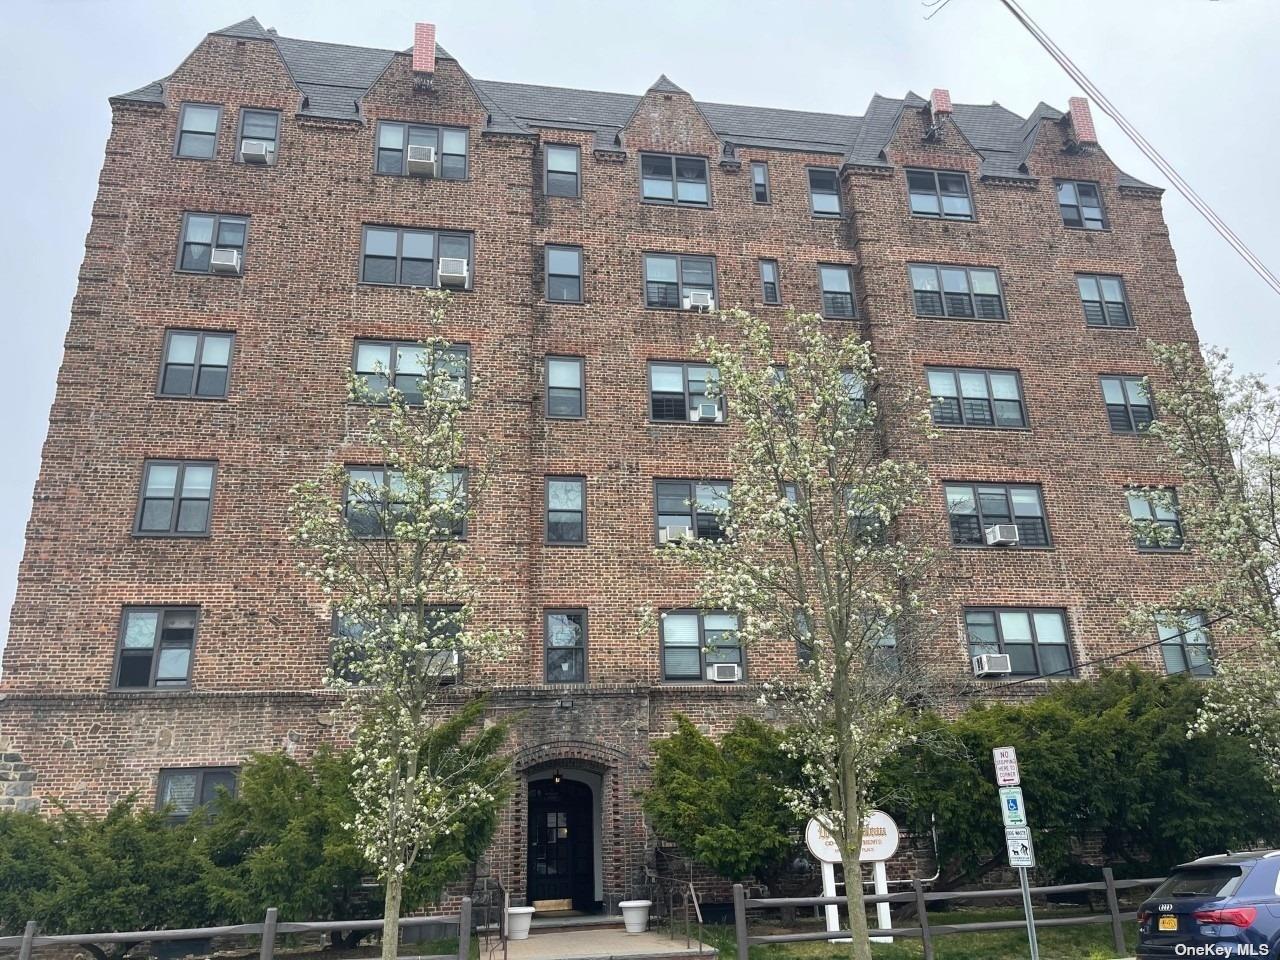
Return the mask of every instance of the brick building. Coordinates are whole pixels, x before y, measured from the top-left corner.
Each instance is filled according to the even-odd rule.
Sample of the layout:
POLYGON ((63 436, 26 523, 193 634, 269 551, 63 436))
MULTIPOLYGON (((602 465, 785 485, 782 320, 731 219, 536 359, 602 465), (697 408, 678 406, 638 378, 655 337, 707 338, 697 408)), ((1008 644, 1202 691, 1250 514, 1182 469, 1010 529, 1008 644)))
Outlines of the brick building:
MULTIPOLYGON (((383 360, 412 373, 411 343, 422 334, 420 285, 455 287, 447 333, 478 380, 469 416, 491 436, 498 474, 468 539, 487 572, 484 618, 524 632, 523 651, 475 682, 495 689, 495 712, 524 711, 512 744, 520 784, 490 858, 514 896, 611 905, 635 890, 652 855, 635 794, 647 779, 649 748, 679 710, 716 731, 757 699, 756 681, 794 668, 796 652, 782 644, 719 652, 729 680, 711 681, 696 637, 726 625, 716 613, 672 615, 656 633, 643 627, 642 607, 681 611, 694 597, 693 578, 654 546, 700 521, 684 503, 731 479, 732 403, 707 405, 694 342, 719 324, 700 304, 741 305, 780 321, 788 308, 825 313, 833 330, 859 330, 871 339, 889 381, 929 388, 941 437, 906 453, 928 461, 947 625, 937 641, 959 680, 972 680, 974 655, 1007 652, 1015 675, 1091 673, 1085 662, 1135 645, 1119 624, 1132 602, 1157 599, 1194 575, 1192 551, 1143 548, 1127 521, 1127 486, 1178 483, 1141 432, 1153 414, 1138 379, 1153 372, 1145 342, 1196 339, 1156 189, 1120 172, 1098 145, 1085 101, 1020 117, 1000 106, 952 104, 946 91, 871 100, 860 116, 699 103, 664 76, 640 97, 475 79, 420 25, 408 52, 285 39, 252 19, 208 35, 168 78, 111 100, 113 117, 30 522, 0 689, 6 805, 29 806, 42 796, 97 810, 132 791, 187 807, 224 782, 253 751, 284 749, 301 757, 335 736, 335 695, 322 687, 332 620, 321 594, 300 578, 287 536, 287 489, 332 462, 368 463, 348 429, 364 415, 347 400, 343 372, 383 360), (545 829, 547 815, 592 841, 557 852, 545 829)), ((1204 633, 1193 630, 1131 657, 1157 671, 1200 662, 1204 633)))

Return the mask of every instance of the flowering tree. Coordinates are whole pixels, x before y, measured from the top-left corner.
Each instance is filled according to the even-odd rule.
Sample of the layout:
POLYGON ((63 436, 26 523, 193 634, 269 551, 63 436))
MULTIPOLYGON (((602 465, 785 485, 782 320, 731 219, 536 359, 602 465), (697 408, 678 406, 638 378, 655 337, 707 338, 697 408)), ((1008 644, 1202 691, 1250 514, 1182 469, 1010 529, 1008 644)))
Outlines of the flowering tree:
POLYGON ((472 628, 475 596, 469 581, 483 575, 471 559, 464 576, 462 532, 474 512, 488 475, 487 468, 460 469, 466 451, 487 449, 481 438, 465 438, 461 423, 468 403, 464 362, 436 332, 443 323, 447 294, 428 293, 426 322, 432 333, 414 348, 400 348, 392 378, 390 357, 373 364, 372 371, 348 375, 352 400, 371 405, 361 442, 377 451, 377 466, 354 469, 335 462, 318 478, 295 486, 291 508, 295 542, 308 551, 302 569, 332 601, 335 614, 334 658, 326 683, 351 692, 348 703, 356 715, 352 789, 357 807, 351 828, 385 886, 383 958, 397 956, 399 917, 407 870, 468 828, 477 809, 491 806, 507 780, 507 764, 492 762, 501 744, 481 733, 463 737, 450 726, 461 667, 500 658, 511 640, 504 632, 472 628))
MULTIPOLYGON (((1280 451, 1280 391, 1260 376, 1236 374, 1224 353, 1210 350, 1204 358, 1190 344, 1151 346, 1166 387, 1155 392, 1157 419, 1149 431, 1167 447, 1183 479, 1176 496, 1182 536, 1194 545, 1194 560, 1202 569, 1195 585, 1180 592, 1164 605, 1185 611, 1206 611, 1215 634, 1249 637, 1248 656, 1242 659, 1219 658, 1193 732, 1230 732, 1245 736, 1266 764, 1272 782, 1280 789, 1280 451)), ((1138 536, 1154 540, 1169 536, 1168 527, 1145 520, 1138 536)))
MULTIPOLYGON (((723 513, 724 539, 682 541, 673 551, 701 571, 701 604, 737 615, 740 643, 782 638, 794 643, 802 662, 793 680, 771 684, 767 692, 793 722, 784 744, 801 765, 801 779, 785 789, 794 812, 825 821, 841 851, 848 895, 853 958, 868 960, 867 918, 862 899, 860 854, 863 828, 879 766, 910 736, 907 721, 929 692, 928 605, 923 588, 928 551, 908 536, 900 520, 920 498, 927 477, 920 465, 890 456, 880 424, 886 392, 877 389, 877 370, 869 346, 857 337, 831 338, 817 315, 794 316, 776 342, 765 322, 742 311, 727 311, 721 317, 737 328, 733 345, 712 339, 703 344, 741 435, 733 454, 733 481, 723 513)), ((923 436, 929 415, 921 406, 902 420, 923 436)))

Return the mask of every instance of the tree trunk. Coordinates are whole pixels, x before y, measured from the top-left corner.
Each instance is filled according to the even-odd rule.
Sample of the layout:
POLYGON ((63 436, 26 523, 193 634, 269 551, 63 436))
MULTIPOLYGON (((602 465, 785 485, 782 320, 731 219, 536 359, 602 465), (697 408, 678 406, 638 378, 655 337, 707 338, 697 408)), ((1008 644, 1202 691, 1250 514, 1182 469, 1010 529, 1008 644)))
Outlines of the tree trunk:
POLYGON ((853 960, 872 960, 865 907, 863 901, 862 867, 858 854, 861 842, 852 854, 849 850, 842 851, 842 860, 847 900, 847 910, 851 934, 850 955, 853 960))
POLYGON ((397 960, 399 944, 399 921, 403 883, 402 874, 392 871, 387 880, 385 896, 382 941, 382 960, 397 960))

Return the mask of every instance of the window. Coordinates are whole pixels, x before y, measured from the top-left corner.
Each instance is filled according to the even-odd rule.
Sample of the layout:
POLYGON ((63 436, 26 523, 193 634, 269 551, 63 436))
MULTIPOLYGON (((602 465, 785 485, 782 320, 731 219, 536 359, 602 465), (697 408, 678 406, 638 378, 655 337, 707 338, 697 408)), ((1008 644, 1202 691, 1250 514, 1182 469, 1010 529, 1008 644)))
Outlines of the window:
POLYGON ((942 426, 967 427, 1022 428, 1027 426, 1019 376, 1015 371, 929 367, 926 372, 931 400, 932 423, 942 426))
POLYGON ((117 661, 116 687, 124 689, 153 689, 187 687, 190 681, 192 653, 195 640, 198 612, 196 608, 137 607, 124 609, 122 616, 117 661))
POLYGON ((371 284, 430 287, 438 286, 437 271, 439 259, 463 259, 467 265, 467 289, 471 288, 472 247, 471 234, 385 227, 364 226, 361 281, 371 284))
POLYGON ((209 804, 217 797, 219 790, 224 790, 233 797, 236 793, 238 770, 233 767, 164 769, 160 771, 157 792, 157 810, 167 810, 171 819, 180 820, 188 818, 197 807, 209 804))
POLYGON ((723 525, 728 508, 731 482, 673 481, 655 481, 656 513, 659 543, 685 539, 725 540, 723 525))
POLYGON ((1196 676, 1212 676, 1214 672, 1205 615, 1201 611, 1179 615, 1166 614, 1157 618, 1157 627, 1160 646, 1167 672, 1171 675, 1186 673, 1196 676))
POLYGON ((584 359, 580 358, 548 356, 546 360, 546 378, 547 390, 546 409, 548 417, 573 419, 585 417, 584 359))
POLYGON ((1108 418, 1112 431, 1119 433, 1143 433, 1154 420, 1154 409, 1143 378, 1126 376, 1103 376, 1101 380, 1102 390, 1108 418))
POLYGON ((178 135, 175 151, 177 157, 200 159, 210 159, 215 156, 217 135, 220 119, 221 107, 217 105, 190 103, 183 103, 180 112, 178 135))
POLYGON ((586 480, 582 477, 553 477, 546 477, 546 525, 545 536, 547 544, 582 544, 586 542, 586 480))
POLYGON ((280 115, 277 110, 243 109, 240 116, 239 145, 238 155, 242 157, 246 146, 260 145, 266 149, 267 164, 276 164, 280 115))
POLYGON ((766 204, 770 202, 770 194, 768 168, 767 162, 752 162, 751 167, 753 202, 760 204, 766 204))
POLYGON ((917 316, 991 320, 1004 320, 1006 315, 997 271, 992 269, 959 267, 927 264, 912 264, 910 270, 915 308, 917 316))
POLYGON ((1134 531, 1136 546, 1146 550, 1177 550, 1183 546, 1184 538, 1176 493, 1173 488, 1133 489, 1126 491, 1126 500, 1134 531))
POLYGON ((189 213, 184 214, 179 266, 181 272, 212 273, 211 254, 214 249, 236 251, 243 262, 248 220, 244 217, 189 213))
POLYGON ((208 533, 215 471, 215 464, 211 462, 147 460, 144 465, 141 492, 134 531, 135 535, 160 536, 200 536, 208 533))
POLYGON ((378 123, 376 158, 376 173, 406 176, 406 146, 431 146, 435 151, 437 162, 437 176, 443 179, 465 179, 467 175, 468 131, 464 128, 455 128, 415 125, 382 121, 378 123))
POLYGON ((545 182, 544 187, 546 195, 575 198, 580 195, 580 151, 577 146, 548 144, 544 149, 545 171, 545 182))
POLYGON ((587 610, 547 610, 545 616, 545 683, 582 683, 586 681, 585 668, 587 625, 587 610))
POLYGON ((694 292, 705 292, 715 296, 715 261, 711 257, 646 254, 644 258, 646 308, 674 308, 687 307, 690 294, 694 292))
POLYGON ((855 314, 855 304, 853 290, 852 268, 845 265, 819 264, 819 271, 823 316, 830 318, 853 318, 855 314))
MULTIPOLYGON (((407 664, 415 678, 445 684, 456 683, 460 677, 461 659, 458 640, 462 625, 461 605, 428 605, 423 610, 419 628, 414 628, 411 621, 407 626, 414 630, 414 637, 426 648, 416 654, 415 662, 407 664)), ((361 665, 367 656, 365 631, 377 626, 384 630, 394 626, 394 613, 389 608, 384 623, 378 624, 335 610, 333 622, 333 673, 354 686, 369 683, 361 665)), ((405 607, 405 611, 412 618, 412 607, 405 607)))
MULTIPOLYGON (((400 471, 374 467, 348 467, 344 509, 348 527, 354 537, 389 537, 394 535, 395 526, 402 521, 413 521, 408 506, 409 497, 405 479, 400 471)), ((437 519, 437 534, 442 537, 462 538, 466 536, 466 516, 467 472, 465 468, 457 468, 442 475, 431 493, 432 501, 449 505, 437 519)))
POLYGON ((1069 643, 1065 611, 1054 609, 1028 609, 994 608, 966 610, 966 629, 971 656, 1002 653, 1010 656, 1013 674, 1017 676, 1073 676, 1075 671, 1069 643))
POLYGON ((737 664, 741 675, 744 662, 742 649, 737 635, 738 621, 736 615, 718 611, 701 612, 689 610, 678 610, 661 614, 662 678, 667 680, 699 681, 705 678, 710 666, 714 664, 737 664))
POLYGON ((700 364, 651 362, 649 366, 651 419, 657 421, 716 423, 724 420, 724 397, 719 392, 719 373, 717 367, 700 364))
POLYGON ((974 219, 967 178, 963 173, 928 170, 907 170, 910 211, 914 216, 956 220, 970 220, 974 219))
POLYGON ((469 386, 469 346, 454 344, 439 348, 412 342, 356 340, 353 371, 363 382, 368 391, 367 399, 377 402, 386 402, 388 389, 392 384, 409 405, 421 405, 424 401, 421 381, 440 372, 447 374, 449 382, 448 395, 466 397, 469 386))
POLYGON ((680 205, 709 206, 708 168, 706 158, 677 156, 658 154, 641 154, 642 198, 646 201, 680 205))
POLYGON ((1057 185, 1057 195, 1064 226, 1096 230, 1105 229, 1107 225, 1103 209, 1098 185, 1092 182, 1060 181, 1057 185))
POLYGON ((1018 547, 1046 547, 1051 545, 1044 513, 1040 487, 1032 485, 1006 485, 946 483, 945 494, 953 544, 970 546, 987 546, 985 532, 994 525, 1014 524, 1018 531, 1018 547))
POLYGON ((841 215, 841 206, 839 194, 837 170, 828 168, 810 168, 808 172, 809 188, 812 213, 816 216, 830 216, 837 217, 841 215))
POLYGON ((1077 274, 1077 282, 1087 325, 1095 327, 1131 327, 1133 324, 1121 278, 1117 276, 1077 274))
POLYGON ((546 297, 548 301, 572 303, 581 303, 583 299, 582 276, 582 252, 581 247, 546 245, 546 297))
POLYGON ((764 304, 771 305, 781 304, 778 264, 776 260, 768 259, 762 259, 758 261, 762 290, 762 300, 764 304))
POLYGON ((168 397, 224 398, 227 394, 228 378, 234 334, 184 330, 169 330, 166 334, 158 394, 168 397))

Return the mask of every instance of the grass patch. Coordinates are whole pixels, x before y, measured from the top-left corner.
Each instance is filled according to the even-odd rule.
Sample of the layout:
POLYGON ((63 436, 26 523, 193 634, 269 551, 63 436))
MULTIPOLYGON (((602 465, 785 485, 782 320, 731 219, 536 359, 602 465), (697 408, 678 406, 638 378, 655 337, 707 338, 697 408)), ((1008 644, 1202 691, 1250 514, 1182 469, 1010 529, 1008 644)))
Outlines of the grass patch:
MULTIPOLYGON (((937 960, 1026 960, 1029 952, 1025 929, 998 932, 934 935, 933 942, 937 960)), ((1037 930, 1041 960, 1112 960, 1116 957, 1109 923, 1095 925, 1037 930)), ((754 946, 750 952, 750 960, 840 960, 849 956, 847 945, 812 943, 754 946)), ((930 912, 932 924, 956 924, 1022 919, 1021 910, 996 908, 962 908, 944 912, 930 912)), ((878 960, 918 960, 923 957, 923 947, 918 939, 901 939, 892 944, 873 944, 873 956, 878 960)), ((737 945, 732 925, 712 925, 704 928, 704 941, 719 948, 722 960, 736 960, 737 945)), ((820 921, 805 919, 786 929, 773 920, 761 919, 749 925, 751 935, 814 931, 824 929, 820 921)), ((1055 908, 1037 907, 1036 918, 1080 916, 1087 912, 1076 908, 1055 908)), ((1134 923, 1126 923, 1127 956, 1132 956, 1136 948, 1137 931, 1134 923)))

